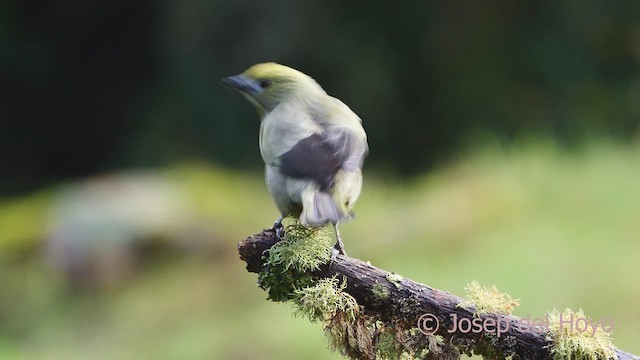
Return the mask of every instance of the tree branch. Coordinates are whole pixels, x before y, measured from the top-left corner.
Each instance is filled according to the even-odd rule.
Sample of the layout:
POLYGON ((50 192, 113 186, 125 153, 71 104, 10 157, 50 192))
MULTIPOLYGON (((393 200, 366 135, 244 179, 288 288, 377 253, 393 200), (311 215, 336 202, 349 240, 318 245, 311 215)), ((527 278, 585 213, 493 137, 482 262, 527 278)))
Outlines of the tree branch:
MULTIPOLYGON (((522 327, 522 319, 512 315, 494 314, 486 314, 474 317, 475 308, 468 309, 457 307, 465 299, 444 291, 400 277, 390 277, 390 272, 375 267, 368 263, 346 256, 339 255, 332 263, 323 265, 311 274, 317 278, 328 278, 336 275, 346 278, 347 286, 344 291, 353 296, 366 313, 373 314, 382 321, 399 322, 415 327, 423 314, 431 314, 440 325, 434 335, 441 335, 446 342, 468 353, 472 352, 493 358, 503 358, 507 356, 517 356, 521 359, 551 359, 549 344, 544 331, 533 328, 522 327), (454 320, 459 325, 461 319, 475 320, 479 318, 485 320, 492 319, 504 330, 501 334, 475 331, 450 331, 454 326, 454 320), (389 295, 380 298, 380 292, 389 295)), ((259 273, 263 265, 263 254, 278 241, 272 230, 266 230, 245 239, 238 244, 239 257, 245 261, 249 272, 259 273)), ((639 356, 615 349, 619 360, 640 360, 639 356)), ((435 323, 430 322, 430 329, 435 323)))

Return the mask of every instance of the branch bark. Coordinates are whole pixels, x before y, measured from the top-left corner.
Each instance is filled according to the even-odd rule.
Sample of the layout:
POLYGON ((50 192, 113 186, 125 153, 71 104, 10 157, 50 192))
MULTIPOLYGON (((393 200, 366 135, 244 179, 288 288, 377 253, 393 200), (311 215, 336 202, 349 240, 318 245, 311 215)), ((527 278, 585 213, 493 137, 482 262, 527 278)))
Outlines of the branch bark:
MULTIPOLYGON (((503 321, 505 331, 498 336, 494 333, 479 333, 475 331, 462 332, 458 331, 450 332, 454 325, 454 318, 459 325, 461 319, 474 320, 473 309, 465 309, 455 306, 465 299, 449 293, 408 279, 400 278, 389 281, 390 272, 375 267, 358 259, 339 255, 332 263, 321 266, 319 270, 314 271, 312 275, 318 278, 326 278, 334 276, 345 277, 347 286, 345 291, 354 297, 367 313, 374 314, 384 321, 403 322, 415 326, 423 314, 431 314, 439 325, 435 335, 440 335, 448 342, 458 347, 471 346, 469 350, 492 357, 496 356, 517 355, 521 359, 552 359, 544 331, 521 327, 521 318, 512 315, 492 314, 481 315, 482 320, 493 319, 498 323, 503 321), (389 294, 382 299, 374 293, 374 287, 389 294)), ((241 241, 238 245, 239 256, 247 265, 248 272, 260 273, 263 265, 262 260, 263 253, 272 247, 278 240, 272 230, 265 230, 241 241)), ((639 356, 615 349, 619 360, 640 360, 639 356)), ((428 324, 432 326, 436 323, 432 321, 428 324)))

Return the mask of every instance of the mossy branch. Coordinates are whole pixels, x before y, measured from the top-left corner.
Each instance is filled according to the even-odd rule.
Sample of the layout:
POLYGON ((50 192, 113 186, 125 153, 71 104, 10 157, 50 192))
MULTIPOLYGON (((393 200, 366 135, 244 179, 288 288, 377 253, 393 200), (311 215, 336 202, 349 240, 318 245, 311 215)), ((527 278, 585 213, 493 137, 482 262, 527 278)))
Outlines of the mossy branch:
MULTIPOLYGON (((338 255, 334 262, 305 267, 303 272, 287 263, 276 272, 269 271, 277 266, 283 251, 279 248, 275 261, 267 255, 278 241, 273 230, 265 230, 238 243, 240 258, 246 262, 248 271, 260 274, 260 285, 270 290, 270 299, 278 301, 293 300, 298 307, 296 314, 306 315, 311 321, 323 321, 332 347, 352 359, 398 359, 402 358, 457 359, 462 354, 477 354, 489 359, 597 359, 616 358, 620 360, 640 360, 640 357, 612 347, 603 352, 588 352, 572 349, 574 338, 558 347, 559 333, 539 328, 522 326, 522 319, 508 313, 518 302, 494 289, 483 288, 474 282, 466 289, 470 292, 468 300, 391 273, 354 258, 338 255), (455 328, 453 323, 462 321, 485 324, 480 328, 465 332, 455 328), (335 305, 324 303, 314 309, 313 302, 323 294, 335 298, 335 305), (433 328, 435 318, 440 326, 433 334, 424 330, 433 328), (431 314, 430 324, 423 323, 425 314, 431 314), (501 322, 503 332, 495 333, 501 322), (284 278, 290 282, 283 286, 280 282, 284 278), (486 305, 480 299, 490 299, 486 305), (491 327, 485 325, 493 323, 498 324, 491 327)), ((606 343, 609 338, 597 339, 606 343)), ((326 253, 319 257, 326 260, 326 253)))

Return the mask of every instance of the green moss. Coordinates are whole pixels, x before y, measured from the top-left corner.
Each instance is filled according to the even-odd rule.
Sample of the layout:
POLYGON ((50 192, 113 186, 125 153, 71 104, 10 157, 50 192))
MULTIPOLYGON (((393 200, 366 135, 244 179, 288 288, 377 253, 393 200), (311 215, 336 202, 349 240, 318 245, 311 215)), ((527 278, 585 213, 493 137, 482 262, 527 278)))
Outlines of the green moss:
POLYGON ((380 321, 377 332, 377 341, 375 345, 376 353, 376 359, 385 360, 407 360, 431 358, 444 359, 457 359, 458 357, 446 356, 451 354, 443 337, 439 335, 425 335, 416 328, 407 328, 389 323, 383 324, 380 321))
POLYGON ((389 295, 389 290, 385 285, 381 284, 376 281, 376 282, 372 287, 372 292, 376 300, 380 301, 386 299, 389 295))
POLYGON ((275 301, 286 301, 294 298, 295 291, 313 284, 310 272, 319 268, 319 266, 330 261, 331 253, 331 237, 325 228, 304 226, 298 220, 287 226, 283 240, 277 243, 265 254, 263 268, 258 277, 258 285, 269 292, 269 299, 275 301))
POLYGON ((293 315, 306 317, 313 322, 322 322, 331 349, 351 358, 370 358, 374 355, 372 339, 371 325, 368 317, 360 315, 359 305, 351 295, 343 291, 346 286, 346 279, 340 283, 338 279, 334 277, 319 280, 315 285, 295 291, 295 299, 296 309, 293 315))
MULTIPOLYGON (((403 326, 395 322, 383 322, 375 316, 364 314, 355 299, 343 290, 347 287, 346 280, 340 280, 334 277, 319 280, 312 285, 294 291, 294 301, 296 308, 293 315, 307 318, 313 322, 322 322, 328 340, 330 348, 351 359, 387 359, 391 360, 410 359, 424 359, 428 354, 443 355, 444 343, 442 336, 425 335, 416 328, 403 326)), ((388 296, 388 289, 380 283, 378 289, 380 296, 388 296)))
POLYGON ((349 294, 343 291, 346 286, 346 279, 340 284, 336 277, 318 280, 316 284, 312 286, 300 289, 294 291, 297 308, 293 315, 307 317, 311 322, 324 321, 328 321, 335 317, 338 312, 345 313, 345 320, 349 322, 354 322, 358 308, 356 300, 349 294))
POLYGON ((465 290, 467 299, 457 304, 457 307, 469 310, 475 307, 474 316, 479 316, 483 314, 511 314, 514 308, 519 305, 519 299, 514 299, 508 294, 499 292, 494 284, 491 288, 481 286, 477 281, 473 281, 465 287, 465 290))
POLYGON ((329 262, 331 255, 331 238, 325 227, 310 227, 302 225, 298 220, 292 224, 286 227, 286 229, 283 241, 276 244, 270 249, 268 261, 270 265, 280 265, 286 270, 290 269, 300 272, 306 272, 315 270, 322 264, 329 262))
POLYGON ((377 342, 377 346, 376 359, 396 359, 401 356, 401 352, 398 348, 398 343, 396 342, 395 335, 393 332, 383 329, 379 333, 377 342))
POLYGON ((594 360, 617 359, 611 339, 609 329, 587 317, 581 309, 577 312, 567 308, 564 312, 560 312, 555 309, 547 315, 549 319, 547 340, 551 341, 550 352, 554 360, 594 360))
MULTIPOLYGON (((286 301, 291 300, 295 303, 294 315, 308 318, 311 322, 321 322, 330 348, 351 359, 387 359, 391 360, 432 358, 445 359, 458 359, 460 355, 459 346, 446 343, 441 336, 424 335, 415 327, 403 320, 413 316, 413 311, 420 302, 414 296, 400 300, 397 319, 383 322, 377 315, 365 314, 355 299, 344 290, 347 286, 346 281, 335 278, 315 279, 311 273, 330 260, 331 237, 325 229, 314 227, 306 227, 296 222, 286 228, 284 239, 272 247, 264 257, 264 265, 259 277, 259 285, 269 291, 269 299, 276 301, 286 301)), ((495 288, 489 289, 483 288, 474 282, 467 287, 471 305, 475 306, 477 312, 510 312, 515 301, 507 295, 499 293, 495 288)), ((376 301, 389 298, 391 288, 388 284, 375 283, 371 290, 376 301)), ((403 276, 393 273, 387 273, 386 280, 398 289, 402 289, 403 276)), ((469 345, 468 353, 473 352, 473 346, 469 345)))

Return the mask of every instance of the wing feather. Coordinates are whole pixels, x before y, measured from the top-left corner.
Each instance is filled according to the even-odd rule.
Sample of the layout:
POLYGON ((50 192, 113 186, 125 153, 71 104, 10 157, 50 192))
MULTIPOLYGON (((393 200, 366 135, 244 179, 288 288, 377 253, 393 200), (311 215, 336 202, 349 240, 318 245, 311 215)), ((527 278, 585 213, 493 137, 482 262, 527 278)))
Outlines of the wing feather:
POLYGON ((279 157, 279 166, 281 171, 289 176, 312 179, 324 190, 333 187, 334 177, 338 170, 343 169, 350 171, 354 171, 361 168, 368 149, 366 139, 348 128, 340 127, 332 127, 320 133, 315 133, 299 141, 289 150, 279 157))

